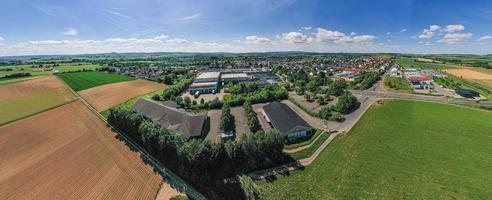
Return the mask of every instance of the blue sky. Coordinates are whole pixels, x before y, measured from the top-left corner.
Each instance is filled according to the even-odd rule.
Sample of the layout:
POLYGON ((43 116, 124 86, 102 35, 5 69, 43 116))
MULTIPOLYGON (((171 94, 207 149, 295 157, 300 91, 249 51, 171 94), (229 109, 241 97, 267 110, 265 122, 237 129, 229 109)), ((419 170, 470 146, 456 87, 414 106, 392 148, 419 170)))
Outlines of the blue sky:
POLYGON ((413 53, 468 53, 483 54, 492 53, 492 1, 478 0, 461 1, 385 0, 364 1, 348 0, 341 1, 323 0, 244 0, 202 1, 178 0, 174 1, 160 0, 69 0, 9 0, 0 2, 0 55, 65 54, 113 52, 183 51, 210 52, 291 51, 291 50, 325 52, 390 52, 413 53))

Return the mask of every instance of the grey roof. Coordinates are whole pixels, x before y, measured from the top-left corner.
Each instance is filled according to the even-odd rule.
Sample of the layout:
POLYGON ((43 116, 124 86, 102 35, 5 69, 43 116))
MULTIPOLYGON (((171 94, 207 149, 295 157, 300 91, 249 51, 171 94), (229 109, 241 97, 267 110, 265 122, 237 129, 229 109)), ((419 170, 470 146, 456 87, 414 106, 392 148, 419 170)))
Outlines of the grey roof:
POLYGON ((142 98, 134 104, 133 110, 142 114, 147 118, 153 121, 153 122, 169 129, 170 131, 179 132, 183 134, 188 137, 198 137, 202 134, 202 129, 207 117, 205 113, 196 114, 192 114, 172 107, 166 106, 156 101, 148 99, 142 98))
POLYGON ((269 119, 273 127, 282 133, 287 133, 295 131, 300 130, 312 129, 312 127, 291 109, 286 105, 282 103, 277 102, 273 102, 263 107, 264 112, 269 119))

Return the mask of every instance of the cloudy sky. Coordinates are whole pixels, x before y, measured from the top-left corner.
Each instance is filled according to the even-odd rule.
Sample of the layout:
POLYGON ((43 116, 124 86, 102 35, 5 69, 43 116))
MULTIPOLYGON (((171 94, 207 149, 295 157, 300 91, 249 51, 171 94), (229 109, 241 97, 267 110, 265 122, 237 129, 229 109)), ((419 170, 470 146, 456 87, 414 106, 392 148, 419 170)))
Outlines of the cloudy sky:
POLYGON ((461 53, 492 54, 492 1, 482 0, 453 1, 441 0, 338 0, 223 0, 219 1, 207 0, 77 0, 1 0, 0 5, 0 56, 19 55, 96 53, 111 52, 156 52, 175 51, 198 52, 304 51, 323 52, 387 52, 410 53, 461 53))

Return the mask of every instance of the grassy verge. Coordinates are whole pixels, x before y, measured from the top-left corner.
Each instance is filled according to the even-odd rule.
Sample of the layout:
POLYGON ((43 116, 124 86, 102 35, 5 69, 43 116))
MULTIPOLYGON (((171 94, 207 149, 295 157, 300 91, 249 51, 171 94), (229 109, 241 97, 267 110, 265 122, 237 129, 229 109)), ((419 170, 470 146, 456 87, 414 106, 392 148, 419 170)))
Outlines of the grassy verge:
POLYGON ((289 155, 295 159, 302 159, 310 157, 321 145, 321 144, 331 135, 327 133, 323 133, 319 136, 321 137, 310 147, 301 151, 290 154, 289 155))
POLYGON ((322 132, 323 131, 317 130, 316 130, 314 134, 311 135, 309 139, 302 141, 300 141, 296 143, 286 144, 284 145, 284 149, 289 149, 287 150, 294 149, 295 149, 309 144, 317 138, 322 132))
POLYGON ((373 105, 347 135, 337 138, 318 157, 312 164, 301 171, 294 171, 287 175, 256 182, 262 191, 262 199, 486 199, 492 196, 492 175, 490 171, 492 164, 491 152, 492 124, 492 112, 428 102, 397 100, 385 100, 382 105, 373 105))

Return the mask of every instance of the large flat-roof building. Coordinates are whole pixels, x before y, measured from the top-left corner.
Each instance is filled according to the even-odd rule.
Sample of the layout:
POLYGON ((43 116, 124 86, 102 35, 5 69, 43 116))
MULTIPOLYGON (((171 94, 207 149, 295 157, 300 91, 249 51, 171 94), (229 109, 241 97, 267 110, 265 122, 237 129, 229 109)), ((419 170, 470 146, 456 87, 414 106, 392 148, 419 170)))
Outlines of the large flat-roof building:
POLYGON ((192 94, 201 93, 199 94, 213 93, 218 92, 221 73, 219 72, 203 72, 196 77, 193 83, 190 87, 190 93, 192 94))
POLYGON ((308 137, 311 133, 313 129, 310 125, 285 104, 277 102, 273 102, 263 107, 262 113, 267 122, 274 128, 281 133, 285 134, 288 141, 293 141, 301 139, 308 137))
POLYGON ((225 73, 221 75, 221 80, 223 83, 236 82, 241 82, 248 81, 252 79, 253 78, 245 73, 225 73))
POLYGON ((204 113, 195 114, 189 113, 179 109, 164 105, 159 102, 149 99, 141 98, 134 104, 133 110, 141 114, 146 118, 164 127, 173 132, 180 133, 189 138, 195 138, 200 137, 208 132, 209 122, 207 115, 204 113))

